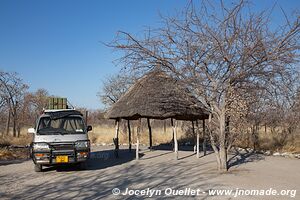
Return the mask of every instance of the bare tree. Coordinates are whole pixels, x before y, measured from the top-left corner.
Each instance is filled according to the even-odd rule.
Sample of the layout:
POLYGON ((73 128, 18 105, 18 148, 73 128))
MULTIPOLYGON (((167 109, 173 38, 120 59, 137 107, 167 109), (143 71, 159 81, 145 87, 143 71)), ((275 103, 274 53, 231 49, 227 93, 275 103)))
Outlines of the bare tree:
POLYGON ((34 108, 34 112, 35 116, 37 116, 41 114, 44 108, 45 109, 47 107, 48 101, 50 96, 47 90, 41 88, 39 89, 33 93, 30 94, 31 102, 31 103, 34 108))
POLYGON ((23 99, 19 102, 19 106, 18 113, 19 111, 18 124, 17 131, 19 136, 22 127, 28 125, 33 125, 37 118, 47 106, 49 94, 45 89, 38 89, 37 91, 32 93, 28 92, 24 94, 23 99))
POLYGON ((8 112, 9 112, 8 116, 7 129, 7 133, 8 133, 10 122, 10 117, 12 117, 13 129, 13 136, 15 137, 17 136, 17 132, 18 114, 18 110, 20 107, 20 102, 22 101, 24 94, 28 87, 27 85, 22 82, 22 78, 21 80, 16 73, 1 72, 0 75, 0 85, 1 83, 0 89, 1 87, 0 95, 5 102, 8 107, 8 112))
POLYGON ((299 77, 295 76, 291 77, 285 81, 280 84, 274 84, 270 85, 265 93, 261 98, 261 101, 266 101, 265 106, 256 105, 256 112, 253 112, 250 120, 256 128, 263 123, 265 124, 265 133, 268 126, 273 137, 273 144, 272 148, 279 150, 281 148, 282 148, 295 133, 297 129, 298 119, 298 114, 295 110, 298 99, 297 92, 299 88, 299 77))
POLYGON ((234 111, 238 112, 232 105, 232 91, 245 97, 254 93, 267 90, 271 84, 280 84, 286 81, 296 73, 299 54, 299 33, 300 29, 299 16, 295 18, 286 15, 286 23, 280 25, 272 23, 270 16, 272 12, 268 10, 264 10, 258 13, 253 12, 250 5, 241 0, 228 6, 222 1, 218 3, 202 2, 198 6, 191 2, 183 12, 177 16, 163 18, 163 27, 156 29, 151 29, 145 32, 144 37, 138 38, 126 32, 119 32, 116 38, 109 46, 125 52, 124 56, 120 58, 120 63, 134 71, 144 71, 159 66, 183 81, 198 95, 204 98, 212 114, 209 125, 211 144, 216 155, 219 170, 227 170, 227 149, 230 145, 228 141, 230 134, 228 126, 229 119, 234 111))
POLYGON ((116 74, 118 75, 108 77, 103 83, 103 87, 99 93, 98 92, 98 96, 103 104, 107 107, 109 107, 113 104, 128 90, 130 86, 134 83, 135 79, 134 77, 129 75, 125 73, 121 74, 116 74))

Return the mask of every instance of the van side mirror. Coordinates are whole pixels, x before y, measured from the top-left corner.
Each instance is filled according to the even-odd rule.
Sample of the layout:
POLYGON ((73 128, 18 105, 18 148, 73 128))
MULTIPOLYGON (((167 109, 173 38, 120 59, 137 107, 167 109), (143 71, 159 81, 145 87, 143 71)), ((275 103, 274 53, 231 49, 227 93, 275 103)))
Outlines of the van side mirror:
POLYGON ((28 134, 35 134, 35 129, 33 128, 29 128, 28 130, 28 134))
POLYGON ((88 125, 87 128, 87 132, 91 131, 92 130, 92 126, 90 125, 88 125))

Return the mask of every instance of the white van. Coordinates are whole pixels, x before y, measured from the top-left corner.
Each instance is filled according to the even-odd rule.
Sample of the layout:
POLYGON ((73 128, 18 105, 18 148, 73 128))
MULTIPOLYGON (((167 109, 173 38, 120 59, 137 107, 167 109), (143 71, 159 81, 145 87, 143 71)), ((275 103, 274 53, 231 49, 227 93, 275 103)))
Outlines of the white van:
POLYGON ((58 165, 74 163, 78 163, 81 168, 85 168, 87 159, 89 158, 90 148, 90 143, 87 132, 92 130, 92 127, 85 124, 82 114, 78 111, 73 109, 61 109, 57 110, 45 110, 43 114, 38 118, 35 128, 28 129, 28 133, 33 134, 33 141, 31 145, 31 157, 35 165, 34 169, 37 172, 41 172, 44 166, 58 165))

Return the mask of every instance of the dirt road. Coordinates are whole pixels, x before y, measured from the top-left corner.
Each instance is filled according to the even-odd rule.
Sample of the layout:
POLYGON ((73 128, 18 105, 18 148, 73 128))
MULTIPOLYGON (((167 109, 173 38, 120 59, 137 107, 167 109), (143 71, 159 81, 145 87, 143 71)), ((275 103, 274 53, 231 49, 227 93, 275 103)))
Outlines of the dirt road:
POLYGON ((216 166, 213 154, 197 159, 192 151, 180 151, 179 155, 180 159, 175 161, 171 151, 161 150, 150 151, 145 150, 142 158, 138 161, 134 160, 134 153, 129 154, 127 150, 121 150, 119 159, 113 158, 113 152, 107 147, 94 147, 91 160, 88 164, 88 169, 83 171, 77 170, 76 167, 68 168, 70 167, 49 168, 40 174, 33 171, 33 164, 30 160, 19 163, 0 166, 0 199, 97 199, 143 199, 151 197, 157 199, 163 199, 167 198, 172 199, 212 199, 300 199, 300 194, 288 194, 283 195, 279 194, 274 196, 270 195, 261 195, 263 196, 252 195, 248 196, 242 195, 235 197, 234 193, 238 190, 275 190, 279 191, 284 190, 296 190, 300 193, 300 160, 286 158, 268 157, 252 154, 240 158, 236 157, 231 160, 232 166, 227 174, 220 174, 215 170, 216 166), (232 194, 219 196, 209 193, 214 189, 222 189, 233 190, 232 194), (122 192, 118 195, 113 195, 112 191, 115 187, 114 193, 122 192), (129 194, 122 194, 129 190, 129 194))

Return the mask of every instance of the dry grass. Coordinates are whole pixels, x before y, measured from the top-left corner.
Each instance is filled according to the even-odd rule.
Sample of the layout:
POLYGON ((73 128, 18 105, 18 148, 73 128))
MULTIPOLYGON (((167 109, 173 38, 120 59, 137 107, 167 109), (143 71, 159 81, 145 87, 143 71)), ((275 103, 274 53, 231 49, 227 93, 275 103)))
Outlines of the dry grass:
POLYGON ((14 154, 12 153, 14 152, 5 148, 0 148, 0 159, 2 160, 6 160, 14 158, 16 158, 14 154))
POLYGON ((300 136, 296 137, 294 139, 290 139, 286 144, 287 145, 283 146, 282 151, 294 153, 300 153, 300 136))
POLYGON ((23 146, 28 145, 31 141, 32 139, 29 137, 21 136, 18 138, 9 137, 7 138, 1 138, 0 141, 0 160, 8 160, 19 159, 28 158, 29 155, 28 148, 9 148, 9 146, 23 146))
POLYGON ((24 130, 23 134, 21 131, 21 136, 19 137, 6 136, 2 136, 0 139, 0 160, 9 160, 16 159, 27 158, 28 156, 28 149, 26 148, 8 148, 11 146, 19 146, 23 147, 30 144, 32 141, 32 136, 26 134, 24 130))
MULTIPOLYGON (((101 144, 109 144, 113 143, 113 139, 115 135, 115 130, 113 127, 107 126, 95 126, 91 132, 89 133, 89 137, 92 143, 101 144)), ((166 132, 164 132, 164 130, 160 128, 153 128, 152 131, 152 140, 154 145, 157 144, 166 143, 171 141, 172 139, 172 129, 168 127, 167 129, 166 127, 166 132)), ((140 141, 143 144, 149 144, 149 136, 148 129, 145 128, 141 130, 141 134, 140 141)), ((122 144, 128 144, 128 135, 127 131, 120 129, 119 136, 119 143, 122 144)), ((177 135, 179 140, 184 137, 185 134, 182 130, 178 129, 177 131, 178 131, 177 135)), ((131 139, 133 144, 136 142, 136 131, 131 130, 132 137, 131 139)))
MULTIPOLYGON (((265 129, 263 126, 259 131, 258 138, 258 145, 255 147, 259 150, 269 150, 272 152, 285 152, 296 153, 300 153, 300 134, 294 133, 293 135, 289 135, 289 134, 284 132, 279 128, 272 132, 270 128, 265 129)), ((243 148, 249 148, 247 147, 253 148, 253 139, 251 134, 249 133, 250 134, 245 134, 240 137, 237 141, 235 145, 236 145, 243 148)))
POLYGON ((110 127, 106 126, 99 127, 97 126, 93 126, 93 130, 90 132, 89 133, 89 138, 93 144, 94 143, 98 144, 105 143, 112 143, 112 139, 114 136, 114 129, 110 127))
POLYGON ((259 131, 259 145, 261 149, 269 150, 274 151, 284 152, 299 153, 300 151, 300 136, 299 134, 291 135, 285 135, 280 128, 276 129, 276 131, 275 132, 271 132, 271 131, 268 127, 267 129, 261 128, 259 131))
POLYGON ((2 133, 0 135, 0 147, 13 145, 18 146, 24 146, 30 144, 32 141, 32 135, 28 135, 27 132, 28 127, 23 127, 25 128, 22 128, 20 133, 20 137, 13 137, 12 134, 12 130, 10 130, 10 134, 8 135, 6 135, 2 133))
MULTIPOLYGON (((3 160, 21 158, 25 158, 27 155, 27 151, 23 149, 13 150, 1 147, 16 146, 24 146, 30 144, 32 140, 32 137, 26 133, 28 128, 24 128, 21 132, 21 136, 19 137, 5 136, 0 138, 0 155, 0 159, 3 160)), ((279 148, 275 145, 278 143, 278 138, 270 133, 270 131, 264 132, 264 130, 260 130, 259 141, 261 149, 276 151, 289 152, 296 153, 300 153, 300 136, 289 138, 284 145, 279 148)), ((94 126, 92 131, 89 133, 89 137, 92 143, 105 145, 113 143, 113 139, 115 135, 115 127, 107 125, 105 126, 94 126)), ((172 139, 172 127, 167 127, 165 133, 163 128, 157 128, 153 127, 152 134, 153 141, 153 145, 156 145, 170 142, 172 139)), ((123 127, 120 127, 119 138, 119 144, 128 144, 128 136, 127 129, 123 127)), ((147 127, 142 127, 141 132, 141 136, 140 141, 142 144, 149 145, 149 135, 147 127)), ((179 128, 177 129, 178 135, 178 139, 183 141, 187 139, 186 132, 179 128)), ((132 133, 132 143, 136 143, 136 129, 131 131, 132 133)))
MULTIPOLYGON (((279 136, 273 136, 269 130, 265 133, 261 128, 259 136, 259 148, 261 149, 275 151, 296 153, 300 153, 300 137, 288 138, 285 144, 279 147, 278 144, 278 140, 279 136)), ((111 126, 94 126, 92 131, 89 135, 91 142, 97 144, 112 144, 115 133, 115 128, 111 126)), ((172 131, 171 127, 167 127, 166 132, 161 128, 153 128, 152 132, 153 140, 153 145, 156 145, 169 142, 172 140, 172 131)), ((145 126, 141 131, 141 136, 140 140, 142 144, 149 145, 149 137, 148 130, 145 126)), ((127 131, 121 129, 119 135, 119 144, 128 144, 128 135, 127 131)), ((178 127, 178 139, 183 141, 187 139, 186 133, 178 127)), ((250 146, 247 145, 245 140, 240 140, 240 147, 252 147, 250 141, 250 146)), ((132 132, 132 143, 136 143, 136 132, 132 132)))
POLYGON ((13 149, 15 150, 4 148, 0 148, 0 160, 8 160, 19 159, 28 158, 29 154, 27 147, 26 149, 13 149))
POLYGON ((1 138, 0 139, 0 147, 3 146, 1 147, 13 145, 14 146, 22 146, 29 145, 32 141, 32 136, 24 134, 19 137, 5 136, 1 138))

